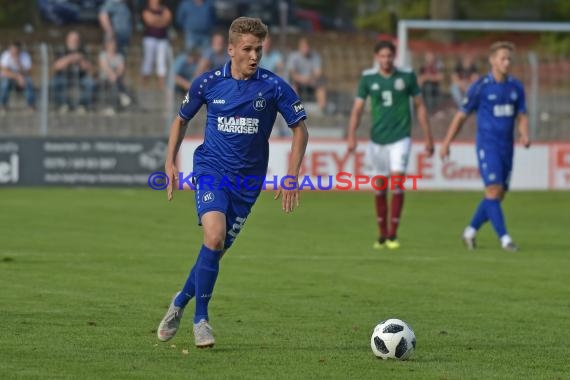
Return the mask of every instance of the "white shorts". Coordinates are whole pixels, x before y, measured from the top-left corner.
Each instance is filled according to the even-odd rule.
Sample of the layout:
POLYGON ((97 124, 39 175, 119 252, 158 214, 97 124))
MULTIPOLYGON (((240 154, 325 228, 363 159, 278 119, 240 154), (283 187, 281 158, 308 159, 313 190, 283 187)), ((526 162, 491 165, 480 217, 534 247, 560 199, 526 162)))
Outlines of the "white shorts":
POLYGON ((409 158, 411 146, 411 137, 407 137, 389 144, 381 145, 373 142, 369 142, 366 152, 364 163, 365 165, 365 173, 370 176, 379 175, 387 176, 391 173, 405 173, 409 158))
POLYGON ((165 76, 167 72, 167 63, 168 51, 170 44, 168 39, 159 39, 151 37, 143 37, 143 59, 141 67, 141 74, 144 76, 148 76, 152 73, 153 65, 156 65, 156 74, 161 77, 165 76))

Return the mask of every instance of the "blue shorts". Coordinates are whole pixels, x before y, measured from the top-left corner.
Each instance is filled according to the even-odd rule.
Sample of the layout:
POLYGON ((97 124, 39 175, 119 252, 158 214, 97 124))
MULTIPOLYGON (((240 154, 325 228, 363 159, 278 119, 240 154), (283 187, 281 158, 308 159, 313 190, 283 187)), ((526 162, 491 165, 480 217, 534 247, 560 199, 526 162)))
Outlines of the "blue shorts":
POLYGON ((509 185, 513 164, 513 149, 502 149, 477 146, 477 154, 480 174, 486 187, 490 185, 502 185, 505 191, 509 189, 509 185))
POLYGON ((195 197, 198 218, 198 224, 201 225, 201 218, 207 212, 216 211, 222 212, 226 217, 226 234, 224 244, 224 250, 230 248, 238 234, 240 233, 251 210, 256 200, 252 202, 251 198, 245 197, 237 191, 225 186, 219 186, 221 179, 216 178, 215 183, 204 186, 196 185, 195 197))

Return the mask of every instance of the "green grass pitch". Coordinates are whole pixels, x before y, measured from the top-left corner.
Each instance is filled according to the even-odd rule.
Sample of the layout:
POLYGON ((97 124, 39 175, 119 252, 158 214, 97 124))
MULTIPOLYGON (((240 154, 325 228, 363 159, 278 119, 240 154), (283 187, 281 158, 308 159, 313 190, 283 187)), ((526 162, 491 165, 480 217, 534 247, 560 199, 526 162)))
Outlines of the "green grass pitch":
POLYGON ((139 379, 175 378, 219 379, 570 379, 570 195, 566 192, 521 192, 509 194, 504 207, 510 233, 522 249, 516 254, 502 252, 489 224, 484 227, 478 239, 480 250, 467 253, 458 239, 482 193, 472 192, 408 192, 400 233, 400 251, 375 251, 370 248, 376 235, 372 193, 303 192, 302 207, 290 215, 284 215, 270 193, 262 194, 235 245, 224 258, 209 312, 218 342, 212 350, 198 350, 192 346, 191 324, 194 302, 190 303, 177 338, 167 343, 157 342, 155 330, 174 292, 182 285, 201 245, 201 230, 196 224, 192 192, 176 193, 173 203, 167 203, 164 191, 113 189, 1 189, 0 202, 0 378, 139 379), (407 363, 375 359, 369 346, 371 330, 380 320, 395 316, 409 322, 417 334, 417 351, 407 363))

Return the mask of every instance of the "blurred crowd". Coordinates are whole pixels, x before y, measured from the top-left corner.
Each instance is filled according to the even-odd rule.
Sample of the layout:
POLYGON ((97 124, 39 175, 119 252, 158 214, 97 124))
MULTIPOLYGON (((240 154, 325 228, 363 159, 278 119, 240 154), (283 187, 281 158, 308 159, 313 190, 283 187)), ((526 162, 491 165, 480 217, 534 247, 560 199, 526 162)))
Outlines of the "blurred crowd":
MULTIPOLYGON (((449 106, 443 102, 444 98, 444 86, 446 78, 445 65, 434 53, 427 52, 417 72, 418 76, 418 82, 421 88, 425 103, 429 113, 436 116, 442 115, 444 110, 449 106)), ((470 54, 466 54, 458 57, 450 74, 450 78, 448 92, 451 96, 455 107, 460 108, 469 86, 479 78, 479 70, 475 63, 474 57, 470 54)))
MULTIPOLYGON (((178 94, 188 91, 192 80, 203 72, 222 66, 228 59, 226 41, 227 30, 218 31, 214 7, 210 0, 183 0, 173 12, 160 0, 141 0, 140 12, 134 13, 127 0, 105 0, 99 11, 98 18, 103 37, 97 58, 90 56, 84 46, 82 35, 76 31, 67 32, 61 48, 55 50, 54 58, 50 65, 50 102, 61 115, 70 112, 84 114, 97 109, 109 116, 128 109, 136 99, 136 91, 130 89, 125 80, 126 72, 131 65, 127 65, 135 28, 136 23, 142 24, 141 52, 138 87, 164 90, 174 88, 178 94), (181 31, 180 43, 172 44, 174 27, 181 31), (182 47, 173 52, 174 45, 182 47)), ((263 57, 259 65, 281 76, 290 83, 303 99, 314 102, 322 114, 333 114, 336 107, 328 99, 327 79, 323 73, 323 63, 320 53, 314 50, 308 38, 304 36, 298 40, 297 49, 286 54, 275 47, 270 37, 265 40, 263 57)), ((449 94, 459 107, 467 88, 480 75, 472 56, 464 55, 457 62, 453 70, 448 91, 444 91, 446 76, 443 62, 431 53, 426 53, 423 62, 417 71, 419 80, 429 112, 436 115, 449 106, 449 102, 442 101, 449 94)), ((0 113, 7 113, 11 89, 21 89, 25 97, 28 111, 34 112, 36 105, 36 87, 31 77, 32 59, 19 42, 13 42, 0 56, 0 113)))
MULTIPOLYGON (((128 89, 125 83, 125 74, 134 31, 135 18, 142 23, 142 55, 139 75, 142 84, 162 90, 168 88, 167 75, 171 69, 173 79, 172 86, 179 92, 187 92, 194 78, 204 72, 223 65, 228 59, 226 41, 227 31, 217 31, 214 7, 210 0, 182 0, 173 13, 161 0, 146 0, 139 15, 134 14, 127 0, 106 0, 100 8, 98 17, 103 37, 100 51, 96 60, 89 56, 79 31, 68 31, 62 47, 56 50, 54 60, 51 64, 50 93, 55 107, 61 115, 72 111, 81 114, 94 110, 96 105, 107 115, 111 116, 128 108, 133 102, 133 91, 128 89), (179 51, 173 51, 171 30, 175 27, 182 31, 183 48, 179 51), (171 52, 175 55, 173 61, 168 60, 171 52)), ((312 49, 307 38, 300 38, 298 50, 289 54, 286 61, 285 55, 273 46, 271 39, 267 38, 264 45, 264 56, 259 65, 289 80, 299 93, 314 97, 323 112, 327 112, 326 82, 323 76, 320 54, 312 49)), ((12 89, 22 89, 25 95, 29 112, 34 112, 36 105, 35 86, 31 78, 32 60, 30 54, 22 49, 22 43, 14 42, 2 53, 0 65, 0 112, 5 113, 8 109, 9 96, 12 89)))

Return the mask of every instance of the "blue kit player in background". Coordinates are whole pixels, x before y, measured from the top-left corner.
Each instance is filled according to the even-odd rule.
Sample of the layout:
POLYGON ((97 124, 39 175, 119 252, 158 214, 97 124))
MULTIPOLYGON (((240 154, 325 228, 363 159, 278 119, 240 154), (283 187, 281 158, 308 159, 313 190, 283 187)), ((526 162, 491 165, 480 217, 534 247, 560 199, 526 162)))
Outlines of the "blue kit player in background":
POLYGON ((440 157, 445 160, 449 155, 449 146, 469 114, 475 111, 477 116, 477 126, 476 149, 480 173, 485 185, 485 197, 479 204, 469 226, 465 229, 462 238, 468 249, 475 249, 475 237, 478 230, 489 219, 500 240, 502 248, 513 253, 519 249, 507 232, 501 204, 508 187, 513 165, 514 143, 514 131, 517 117, 520 143, 528 149, 530 145, 524 90, 521 82, 509 75, 515 45, 508 42, 496 42, 491 46, 489 60, 491 67, 491 72, 471 85, 464 100, 463 105, 452 121, 440 152, 440 157))
POLYGON ((266 26, 259 19, 240 17, 230 25, 228 53, 231 59, 223 66, 202 74, 194 80, 171 127, 165 169, 170 181, 167 190, 168 201, 172 199, 179 173, 175 164, 177 154, 189 122, 203 105, 208 106, 204 142, 195 150, 193 170, 196 187, 195 197, 199 223, 203 228, 203 242, 196 261, 183 287, 174 297, 170 306, 157 331, 158 338, 163 342, 173 338, 178 329, 185 307, 193 297, 196 302, 193 331, 196 346, 200 348, 214 346, 214 337, 209 323, 208 306, 219 271, 219 261, 241 230, 260 192, 267 172, 269 152, 269 139, 278 111, 282 115, 292 131, 292 146, 287 181, 276 191, 275 200, 282 194, 282 207, 284 212, 289 213, 299 205, 298 175, 308 140, 308 132, 305 124, 306 114, 302 103, 291 87, 283 80, 271 72, 259 67, 262 51, 262 43, 268 32, 266 26), (249 176, 251 180, 244 184, 239 180, 249 176))

